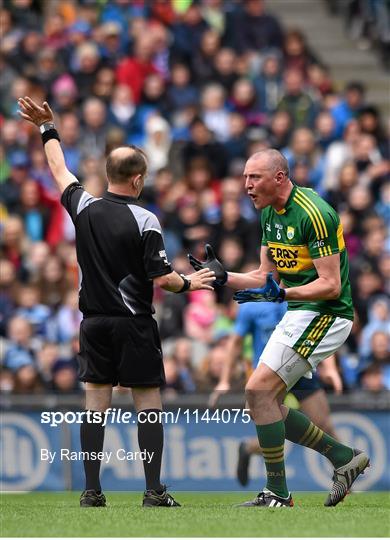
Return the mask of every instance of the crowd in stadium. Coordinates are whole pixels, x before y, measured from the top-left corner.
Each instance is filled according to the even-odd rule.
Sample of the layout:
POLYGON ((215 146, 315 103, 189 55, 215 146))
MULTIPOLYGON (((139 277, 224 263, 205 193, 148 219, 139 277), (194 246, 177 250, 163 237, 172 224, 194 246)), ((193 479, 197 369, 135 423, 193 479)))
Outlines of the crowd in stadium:
MULTIPOLYGON (((288 160, 293 181, 318 191, 340 214, 350 261, 350 275, 356 314, 353 332, 337 358, 347 391, 359 387, 375 392, 390 388, 390 243, 386 233, 390 225, 390 155, 384 119, 375 105, 366 101, 364 84, 353 80, 343 88, 336 87, 318 51, 313 51, 300 30, 283 28, 262 0, 225 1, 219 0, 133 0, 40 2, 32 0, 5 0, 0 11, 1 42, 0 117, 2 136, 0 147, 0 198, 1 230, 0 287, 1 391, 18 393, 41 392, 71 393, 80 391, 77 375, 78 332, 81 316, 78 310, 78 271, 74 242, 74 228, 60 201, 48 169, 38 129, 19 119, 17 99, 28 94, 39 103, 46 99, 56 114, 67 165, 93 196, 100 196, 105 189, 104 159, 107 152, 121 144, 137 144, 147 152, 149 167, 142 203, 158 215, 163 227, 168 256, 177 272, 191 273, 186 255, 189 251, 202 260, 205 241, 211 243, 228 271, 241 271, 258 265, 261 233, 258 216, 244 192, 243 169, 246 158, 258 150, 272 147, 281 150, 288 160)), ((165 352, 166 395, 211 391, 218 382, 224 360, 224 344, 233 323, 236 307, 231 289, 220 287, 214 292, 198 291, 183 296, 156 290, 155 305, 165 352)), ((231 390, 241 391, 245 382, 245 364, 238 365, 231 390)))
POLYGON ((390 67, 390 12, 388 0, 348 0, 341 2, 338 0, 326 0, 329 10, 333 14, 337 14, 343 18, 344 26, 348 34, 356 43, 359 49, 364 50, 370 49, 375 52, 384 69, 388 71, 390 67))

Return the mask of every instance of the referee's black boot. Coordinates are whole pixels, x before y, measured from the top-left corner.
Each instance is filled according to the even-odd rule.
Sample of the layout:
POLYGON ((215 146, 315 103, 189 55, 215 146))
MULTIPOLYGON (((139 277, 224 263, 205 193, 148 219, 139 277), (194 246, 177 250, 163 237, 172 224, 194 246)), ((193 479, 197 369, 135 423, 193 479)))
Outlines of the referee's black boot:
POLYGON ((98 492, 94 490, 84 490, 80 497, 80 507, 106 507, 106 500, 105 496, 102 492, 98 492))
POLYGON ((142 507, 178 507, 182 506, 167 492, 165 485, 164 490, 161 494, 154 490, 148 490, 144 492, 142 507))

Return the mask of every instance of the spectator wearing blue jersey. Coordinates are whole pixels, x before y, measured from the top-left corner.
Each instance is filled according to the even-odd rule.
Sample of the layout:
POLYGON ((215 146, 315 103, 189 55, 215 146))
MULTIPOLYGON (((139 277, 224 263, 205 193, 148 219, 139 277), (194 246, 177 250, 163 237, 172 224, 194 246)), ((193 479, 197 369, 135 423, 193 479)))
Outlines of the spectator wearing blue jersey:
POLYGON ((15 312, 16 316, 26 320, 31 325, 31 329, 35 335, 41 337, 45 336, 46 328, 46 324, 50 315, 50 310, 48 306, 41 303, 40 292, 38 286, 31 284, 26 284, 19 289, 18 295, 18 307, 15 312))
POLYGON ((361 336, 359 351, 360 356, 364 358, 371 353, 371 340, 373 335, 377 332, 382 332, 390 334, 390 301, 388 297, 384 295, 378 295, 371 303, 368 314, 368 324, 363 328, 361 336))
POLYGON ((357 116, 364 104, 365 94, 365 87, 359 82, 351 82, 346 85, 344 92, 344 99, 343 99, 331 109, 331 112, 336 124, 336 134, 338 138, 341 138, 344 130, 348 123, 357 116))
MULTIPOLYGON (((292 134, 290 145, 281 151, 287 160, 291 171, 298 165, 305 164, 308 170, 308 177, 309 187, 313 188, 321 193, 323 191, 321 183, 324 169, 324 159, 321 151, 316 145, 314 134, 311 130, 305 127, 301 127, 294 130, 292 134)), ((294 180, 300 183, 294 174, 294 180)))
POLYGON ((5 353, 2 368, 7 372, 8 376, 7 385, 16 393, 31 393, 37 390, 40 386, 40 384, 36 362, 34 346, 34 341, 32 337, 32 327, 28 321, 19 316, 15 316, 9 321, 7 335, 8 341, 5 347, 5 353))
POLYGON ((278 323, 286 312, 286 306, 284 303, 272 305, 271 309, 269 309, 270 306, 265 303, 248 303, 239 306, 234 328, 234 333, 243 339, 246 335, 251 334, 253 341, 253 368, 257 366, 258 360, 270 336, 278 323))

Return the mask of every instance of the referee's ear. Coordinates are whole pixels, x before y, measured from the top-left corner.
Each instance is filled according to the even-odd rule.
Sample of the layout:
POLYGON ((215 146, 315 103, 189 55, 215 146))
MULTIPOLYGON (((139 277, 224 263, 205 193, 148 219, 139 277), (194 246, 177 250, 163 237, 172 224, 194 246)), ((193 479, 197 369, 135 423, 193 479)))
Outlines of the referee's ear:
POLYGON ((132 183, 137 194, 137 198, 139 196, 143 188, 143 175, 139 174, 136 176, 135 176, 132 183))

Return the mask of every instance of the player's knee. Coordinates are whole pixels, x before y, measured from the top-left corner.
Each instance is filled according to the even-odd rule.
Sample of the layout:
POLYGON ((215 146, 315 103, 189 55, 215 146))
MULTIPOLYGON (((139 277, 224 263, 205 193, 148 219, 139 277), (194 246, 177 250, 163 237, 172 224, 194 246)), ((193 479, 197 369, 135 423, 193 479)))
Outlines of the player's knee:
POLYGON ((249 380, 245 388, 245 393, 246 399, 250 407, 255 403, 260 404, 269 402, 272 398, 272 393, 264 381, 260 379, 260 380, 253 381, 249 380))
POLYGON ((270 374, 266 372, 254 372, 246 384, 245 391, 250 393, 255 392, 260 392, 263 394, 267 394, 274 393, 276 388, 276 387, 273 375, 270 378, 270 374))
POLYGON ((257 409, 265 410, 267 406, 267 401, 265 397, 259 392, 255 390, 246 390, 246 398, 248 405, 249 408, 252 414, 252 419, 254 420, 255 419, 253 415, 257 409))
POLYGON ((268 371, 260 372, 256 372, 251 376, 246 385, 245 390, 246 399, 251 409, 258 408, 267 409, 272 406, 277 399, 280 389, 280 382, 273 373, 271 375, 268 371))
POLYGON ((245 388, 245 392, 246 396, 247 394, 251 395, 252 393, 261 391, 263 388, 262 382, 260 381, 253 381, 249 380, 246 385, 245 388))

